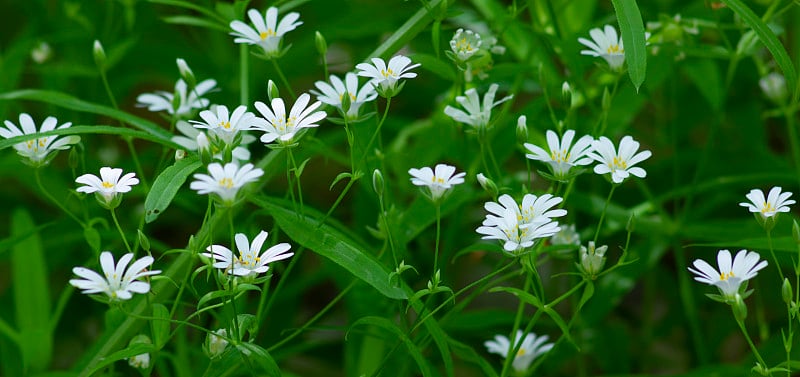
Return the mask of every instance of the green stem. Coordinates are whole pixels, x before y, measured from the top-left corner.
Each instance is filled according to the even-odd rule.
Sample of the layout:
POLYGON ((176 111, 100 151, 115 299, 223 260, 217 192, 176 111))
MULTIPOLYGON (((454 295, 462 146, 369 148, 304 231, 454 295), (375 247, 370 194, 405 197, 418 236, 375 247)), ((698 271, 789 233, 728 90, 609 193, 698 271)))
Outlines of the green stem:
POLYGON ((291 86, 288 81, 277 62, 277 60, 273 58, 274 59, 270 59, 279 77, 283 84, 287 89, 292 98, 292 100, 296 100, 298 98, 297 97, 291 86))
POLYGON ((779 263, 773 247, 771 235, 771 231, 766 232, 767 236, 768 246, 772 257, 775 264, 775 267, 779 273, 780 277, 780 281, 782 285, 785 278, 779 263))
POLYGON ((798 180, 798 183, 800 183, 800 147, 798 144, 798 136, 796 128, 795 121, 794 111, 789 108, 789 106, 785 106, 783 111, 787 126, 792 154, 796 171, 796 176, 798 180))
POLYGON ((120 235, 125 246, 129 253, 133 253, 132 249, 131 248, 121 227, 115 212, 115 209, 110 209, 112 219, 120 235))
MULTIPOLYGON (((322 219, 318 223, 317 229, 322 226, 332 213, 338 206, 350 189, 357 179, 354 175, 350 175, 352 176, 348 180, 348 182, 342 192, 338 196, 333 204, 322 219)), ((350 173, 353 174, 355 173, 350 173)))
POLYGON ((108 82, 105 69, 101 68, 100 71, 101 79, 103 83, 105 89, 113 108, 118 110, 118 107, 114 96, 113 93, 110 88, 109 82, 108 82))
POLYGON ((359 165, 364 162, 367 156, 372 145, 377 137, 380 133, 381 128, 387 118, 389 109, 391 104, 391 97, 387 97, 386 101, 386 105, 382 116, 377 126, 375 131, 366 146, 364 150, 364 154, 362 156, 360 160, 359 165))
POLYGON ((245 106, 249 104, 249 52, 248 50, 249 46, 245 44, 241 44, 239 50, 240 74, 240 85, 240 105, 245 105, 245 106))
POLYGON ((434 274, 438 274, 439 245, 440 241, 441 225, 441 211, 440 204, 436 202, 436 230, 435 251, 434 270, 434 274))
MULTIPOLYGON (((744 336, 754 355, 762 367, 768 370, 767 365, 763 359, 752 341, 752 340, 742 320, 738 319, 734 312, 734 316, 736 319, 736 321, 744 336)), ((733 311, 734 310, 732 305, 731 307, 733 311)), ((770 372, 767 374, 771 376, 770 372)))
POLYGON ((617 186, 616 184, 612 184, 612 186, 608 196, 606 200, 602 211, 600 217, 595 234, 593 240, 594 243, 597 243, 597 241, 604 219, 607 209, 613 194, 617 186))
POLYGON ((291 163, 292 170, 294 171, 294 180, 295 186, 297 190, 297 195, 299 202, 300 212, 298 213, 302 214, 304 210, 304 206, 302 190, 301 186, 300 177, 295 159, 293 155, 292 149, 288 149, 288 157, 291 163))
POLYGON ((41 181, 40 168, 35 168, 35 178, 38 186, 42 193, 54 204, 66 214, 79 224, 82 228, 86 228, 86 224, 71 212, 65 208, 61 201, 56 200, 45 188, 41 181))
POLYGON ((304 248, 299 248, 283 272, 279 281, 262 310, 260 306, 257 312, 257 318, 260 324, 264 316, 271 311, 270 310, 277 296, 278 292, 280 292, 288 277, 293 270, 295 266, 301 258, 304 248))
MULTIPOLYGON (((524 312, 525 302, 520 299, 516 313, 514 322, 509 340, 510 344, 510 348, 515 347, 518 342, 516 338, 516 334, 520 327, 520 326, 524 312)), ((501 377, 507 376, 510 367, 516 355, 516 352, 510 352, 506 356, 500 376, 501 377)), ((531 279, 529 277, 525 279, 524 290, 527 293, 531 288, 531 279)))

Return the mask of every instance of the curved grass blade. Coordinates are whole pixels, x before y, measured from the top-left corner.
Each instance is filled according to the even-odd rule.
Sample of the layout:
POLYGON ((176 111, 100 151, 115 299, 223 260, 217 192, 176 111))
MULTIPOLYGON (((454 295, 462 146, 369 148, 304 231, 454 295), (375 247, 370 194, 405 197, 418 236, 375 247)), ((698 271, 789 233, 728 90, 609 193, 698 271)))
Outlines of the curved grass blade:
POLYGON ((66 128, 32 134, 28 134, 14 137, 8 139, 0 140, 0 150, 10 147, 16 144, 44 136, 59 135, 94 134, 102 134, 122 136, 151 141, 166 146, 174 148, 181 148, 181 146, 169 140, 165 140, 161 138, 148 133, 131 129, 116 126, 100 125, 80 125, 66 128))
POLYGON ((646 61, 647 57, 645 35, 645 30, 640 12, 635 0, 612 0, 619 24, 625 51, 625 59, 628 65, 628 72, 634 86, 638 92, 645 79, 646 73, 646 61))
POLYGON ((786 80, 787 88, 795 89, 797 77, 794 66, 786 50, 773 32, 751 9, 740 0, 720 0, 724 3, 736 13, 756 34, 770 52, 778 65, 781 69, 786 80))
POLYGON ((292 240, 339 265, 361 280, 377 289, 380 293, 390 298, 402 300, 407 298, 407 294, 399 287, 391 286, 389 276, 390 272, 380 264, 359 245, 337 229, 327 224, 319 224, 324 215, 306 206, 304 214, 299 214, 293 211, 291 202, 273 198, 255 197, 252 202, 270 213, 281 228, 292 240))
POLYGON ((441 2, 446 0, 433 0, 428 3, 427 7, 422 7, 412 16, 394 33, 374 51, 370 54, 368 58, 379 57, 386 58, 406 44, 418 34, 425 29, 428 24, 434 21, 433 12, 441 6, 441 2))
POLYGON ((156 179, 145 201, 145 219, 147 223, 151 223, 169 206, 177 192, 189 176, 192 173, 203 164, 197 157, 190 157, 178 161, 173 165, 165 169, 156 179))
POLYGON ((431 376, 433 375, 427 362, 418 348, 407 336, 403 330, 402 330, 389 320, 384 318, 372 316, 367 316, 361 318, 351 325, 351 329, 360 325, 370 325, 382 328, 394 334, 406 347, 411 356, 417 364, 423 376, 431 376))
POLYGON ((169 142, 171 135, 165 130, 161 128, 156 124, 122 111, 109 107, 81 100, 75 97, 60 92, 34 89, 24 89, 0 94, 0 100, 27 100, 43 102, 66 108, 72 110, 107 116, 128 124, 145 132, 164 142, 169 142))
POLYGON ((557 312, 549 305, 544 304, 536 297, 520 289, 509 287, 497 287, 490 289, 490 292, 504 292, 509 293, 517 297, 524 302, 536 307, 547 315, 558 325, 567 341, 578 347, 571 337, 569 331, 569 326, 557 312))

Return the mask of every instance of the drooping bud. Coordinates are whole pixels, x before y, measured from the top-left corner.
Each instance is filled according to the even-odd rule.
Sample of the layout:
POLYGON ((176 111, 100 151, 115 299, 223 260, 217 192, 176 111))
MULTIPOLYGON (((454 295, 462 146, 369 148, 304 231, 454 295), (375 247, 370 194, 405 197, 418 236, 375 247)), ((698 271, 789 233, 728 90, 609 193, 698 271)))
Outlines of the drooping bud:
POLYGON ((141 247, 145 252, 149 252, 150 250, 150 243, 148 238, 140 229, 136 231, 138 232, 137 236, 141 247))
POLYGON ((384 179, 380 170, 376 168, 373 172, 372 179, 373 188, 380 199, 382 198, 384 191, 384 179))
POLYGON ((759 79, 759 85, 767 98, 776 103, 780 103, 784 101, 788 94, 784 76, 776 72, 773 72, 759 79))
POLYGON ((496 185, 490 178, 486 177, 483 173, 479 173, 476 177, 481 187, 494 198, 498 195, 499 191, 496 185))
POLYGON ((791 283, 789 282, 788 278, 784 278, 784 280, 781 291, 783 300, 786 304, 790 304, 792 301, 793 295, 791 283))
POLYGON ((277 86, 273 80, 269 80, 268 83, 268 97, 271 101, 276 98, 280 98, 280 96, 279 91, 277 86))
POLYGON ((520 144, 525 144, 528 140, 528 130, 526 122, 526 117, 527 116, 523 115, 518 118, 516 132, 517 142, 520 144))
POLYGON ((571 102, 571 98, 572 92, 570 84, 566 81, 564 81, 561 88, 562 98, 564 99, 565 103, 569 103, 571 102))
MULTIPOLYGON (((127 359, 130 366, 139 369, 148 369, 150 366, 150 354, 148 353, 138 354, 127 359)), ((143 334, 139 334, 131 339, 128 345, 143 344, 151 344, 152 342, 148 336, 143 334)))
POLYGON ((220 329, 208 333, 206 340, 205 348, 207 356, 212 359, 221 355, 225 350, 229 342, 225 338, 227 337, 227 333, 226 329, 220 329))
POLYGON ((93 46, 93 55, 96 65, 100 71, 105 71, 106 55, 103 47, 99 40, 95 40, 93 46))
POLYGON ((317 51, 320 55, 324 57, 326 55, 327 51, 327 44, 325 39, 323 35, 318 31, 316 31, 315 34, 315 46, 317 51))
POLYGON ((176 62, 181 76, 187 84, 188 92, 192 91, 196 85, 196 79, 192 71, 189 67, 185 60, 181 58, 177 58, 176 62))

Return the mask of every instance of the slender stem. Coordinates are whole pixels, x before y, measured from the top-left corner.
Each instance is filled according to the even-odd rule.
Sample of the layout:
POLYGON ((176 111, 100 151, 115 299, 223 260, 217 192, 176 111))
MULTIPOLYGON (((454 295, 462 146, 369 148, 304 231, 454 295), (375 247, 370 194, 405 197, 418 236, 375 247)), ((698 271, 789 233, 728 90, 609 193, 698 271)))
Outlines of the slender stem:
POLYGON ((114 109, 118 109, 118 107, 115 98, 108 82, 106 74, 106 70, 104 68, 100 68, 99 70, 104 87, 111 103, 114 109))
POLYGON ((790 109, 788 105, 784 107, 784 115, 786 122, 792 154, 796 171, 796 176, 798 180, 798 183, 800 183, 800 145, 798 145, 798 136, 796 128, 795 121, 794 111, 790 109))
POLYGON ((40 168, 34 169, 35 173, 35 177, 37 184, 44 195, 54 204, 65 213, 68 215, 80 225, 84 228, 86 227, 85 223, 76 216, 71 212, 64 207, 63 203, 55 199, 45 188, 41 181, 41 177, 40 168))
POLYGON ((295 266, 301 258, 304 248, 300 248, 295 254, 281 275, 281 278, 270 296, 262 311, 260 307, 257 313, 257 318, 260 322, 263 316, 267 314, 270 310, 277 296, 278 292, 280 292, 287 279, 289 275, 293 270, 295 266))
POLYGON ((110 209, 110 210, 113 221, 120 235, 125 246, 129 253, 133 252, 131 248, 121 227, 115 212, 115 209, 110 209))
POLYGON ((294 180, 295 186, 297 190, 297 196, 299 201, 300 213, 302 214, 304 210, 304 206, 303 199, 300 177, 295 159, 293 154, 291 147, 288 151, 288 157, 291 163, 292 171, 294 171, 294 175, 295 179, 294 180))
POLYGON ((297 96, 296 95, 284 74, 282 70, 277 62, 277 60, 273 58, 274 59, 270 59, 280 79, 289 92, 289 93, 293 100, 296 100, 297 96))
POLYGON ((382 116, 372 136, 364 149, 364 153, 361 158, 359 164, 364 162, 366 158, 369 153, 370 148, 379 134, 382 126, 387 117, 388 113, 391 103, 391 97, 386 98, 386 105, 382 116))
POLYGON ((249 45, 241 44, 239 51, 240 75, 240 85, 239 83, 240 91, 240 105, 249 105, 249 50, 248 52, 249 45))
POLYGON ((599 234, 607 209, 613 194, 617 186, 616 184, 612 184, 612 186, 601 213, 600 217, 595 234, 593 239, 596 244, 599 234))
POLYGON ((332 213, 338 206, 357 179, 352 174, 351 176, 342 192, 339 195, 324 217, 319 221, 318 227, 322 226, 332 213))
MULTIPOLYGON (((742 320, 738 319, 734 312, 734 316, 736 319, 736 321, 744 336, 754 355, 760 364, 763 368, 767 369, 769 375, 771 375, 767 368, 767 365, 761 356, 754 344, 742 320)), ((733 306, 731 306, 731 309, 734 310, 733 306)))
POLYGON ((771 235, 771 231, 768 230, 766 233, 767 235, 768 246, 772 257, 775 264, 775 267, 778 271, 780 276, 780 280, 781 284, 782 284, 785 278, 779 263, 776 255, 774 251, 771 235))
MULTIPOLYGON (((520 300, 517 310, 511 334, 509 338, 510 348, 514 347, 519 342, 516 338, 517 331, 519 330, 524 312, 525 302, 520 300)), ((506 356, 500 376, 501 377, 506 376, 513 361, 517 353, 510 352, 506 356)), ((531 288, 531 279, 529 277, 525 279, 524 290, 527 293, 531 288)))
POLYGON ((438 273, 439 246, 440 241, 441 225, 441 210, 440 205, 437 201, 436 206, 436 230, 435 251, 434 270, 434 274, 438 273))

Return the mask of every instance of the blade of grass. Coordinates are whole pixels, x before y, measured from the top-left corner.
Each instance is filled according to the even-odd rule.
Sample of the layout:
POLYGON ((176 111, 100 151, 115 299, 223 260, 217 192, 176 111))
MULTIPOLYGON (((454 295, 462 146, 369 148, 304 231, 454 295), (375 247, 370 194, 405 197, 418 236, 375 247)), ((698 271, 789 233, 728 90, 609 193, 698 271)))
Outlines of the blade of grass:
POLYGON ((625 61, 627 62, 629 75, 634 86, 638 92, 646 77, 646 69, 647 57, 644 24, 640 12, 635 0, 612 0, 613 5, 616 13, 624 46, 625 61))
POLYGON ((144 132, 115 126, 99 125, 80 125, 66 128, 32 134, 28 134, 6 139, 0 140, 0 150, 13 146, 13 145, 44 136, 57 135, 94 134, 99 134, 116 135, 151 141, 165 146, 178 149, 183 147, 167 139, 163 139, 144 132))

